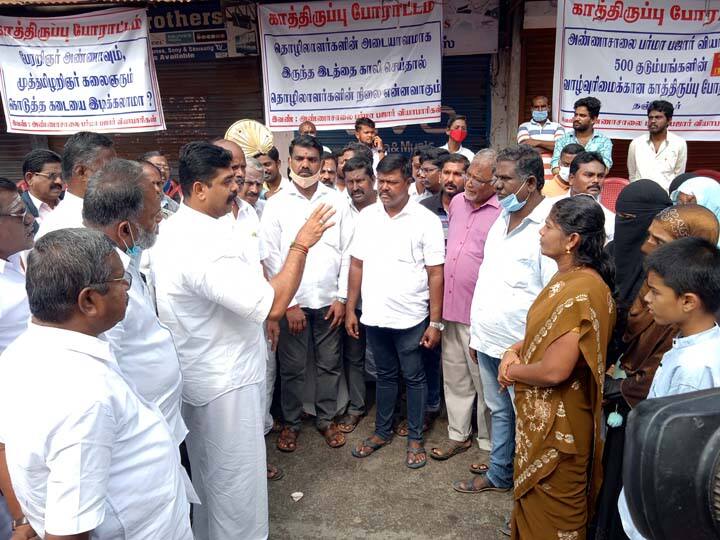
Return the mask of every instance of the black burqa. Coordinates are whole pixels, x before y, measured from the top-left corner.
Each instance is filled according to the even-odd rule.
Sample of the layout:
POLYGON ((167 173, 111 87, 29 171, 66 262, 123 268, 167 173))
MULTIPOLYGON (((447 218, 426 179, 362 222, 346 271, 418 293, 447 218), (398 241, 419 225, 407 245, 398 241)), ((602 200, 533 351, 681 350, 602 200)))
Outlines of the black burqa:
POLYGON ((642 179, 630 184, 621 191, 616 203, 615 232, 614 236, 613 249, 616 271, 615 281, 616 285, 616 299, 619 308, 630 308, 642 283, 644 273, 643 269, 644 257, 641 251, 641 247, 647 236, 648 229, 654 217, 662 210, 672 205, 669 195, 661 186, 652 180, 642 179))
MULTIPOLYGON (((616 301, 618 305, 618 314, 615 331, 608 355, 612 355, 611 363, 615 362, 624 348, 622 340, 628 311, 635 299, 644 279, 644 256, 640 249, 647 236, 648 229, 654 217, 662 210, 673 205, 668 194, 659 184, 651 180, 643 179, 632 183, 622 190, 616 202, 615 236, 611 251, 614 255, 616 270, 616 301)), ((607 429, 603 458, 603 485, 599 495, 596 515, 589 527, 588 540, 626 540, 618 512, 617 503, 622 484, 622 467, 626 420, 629 407, 619 395, 613 400, 610 383, 605 389, 606 395, 604 410, 606 416, 616 411, 624 417, 623 426, 607 429)))

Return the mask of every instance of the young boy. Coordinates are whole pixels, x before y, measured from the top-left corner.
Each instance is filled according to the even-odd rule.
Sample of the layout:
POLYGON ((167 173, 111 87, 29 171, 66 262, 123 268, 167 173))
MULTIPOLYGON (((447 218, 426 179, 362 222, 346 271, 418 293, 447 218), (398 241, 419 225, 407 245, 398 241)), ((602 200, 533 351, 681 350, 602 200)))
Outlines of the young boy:
MULTIPOLYGON (((720 307, 720 250, 713 244, 701 238, 683 238, 661 246, 646 259, 649 291, 644 298, 657 324, 676 324, 680 329, 671 349, 665 354, 654 378, 648 395, 648 399, 720 387, 720 329, 716 323, 714 314, 720 307)), ((623 491, 619 499, 619 510, 625 532, 631 540, 640 540, 645 538, 636 530, 629 512, 623 491)))

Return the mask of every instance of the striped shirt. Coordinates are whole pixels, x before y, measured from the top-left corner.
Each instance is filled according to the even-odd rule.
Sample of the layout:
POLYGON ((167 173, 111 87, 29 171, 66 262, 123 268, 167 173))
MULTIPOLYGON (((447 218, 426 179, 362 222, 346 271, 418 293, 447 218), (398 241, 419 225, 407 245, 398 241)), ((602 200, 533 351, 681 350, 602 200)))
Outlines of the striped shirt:
MULTIPOLYGON (((518 145, 530 139, 545 141, 556 141, 565 134, 564 128, 559 123, 553 122, 548 120, 543 124, 531 120, 520 125, 518 129, 517 138, 518 145)), ((538 147, 537 149, 540 153, 542 157, 544 166, 545 180, 547 182, 551 180, 553 176, 551 170, 552 151, 547 150, 538 147)))

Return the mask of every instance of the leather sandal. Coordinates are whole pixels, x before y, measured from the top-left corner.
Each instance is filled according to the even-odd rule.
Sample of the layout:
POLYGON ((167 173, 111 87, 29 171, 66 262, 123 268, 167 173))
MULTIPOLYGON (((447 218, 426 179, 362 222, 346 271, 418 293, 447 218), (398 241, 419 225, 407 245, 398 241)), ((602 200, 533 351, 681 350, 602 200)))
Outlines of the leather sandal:
POLYGON ((351 453, 354 457, 359 458, 364 458, 369 456, 381 448, 390 444, 391 439, 385 440, 381 443, 377 443, 370 438, 367 438, 362 441, 360 445, 352 449, 351 453), (370 449, 367 452, 363 451, 366 448, 370 449))
POLYGON ((332 448, 338 448, 344 446, 346 443, 346 439, 344 434, 340 431, 335 423, 330 423, 326 429, 321 431, 322 434, 325 439, 326 443, 332 448))
POLYGON ((295 451, 297 447, 297 439, 299 435, 299 431, 287 426, 282 429, 282 430, 278 438, 276 445, 278 449, 283 452, 290 453, 295 451))
POLYGON ((449 459, 454 456, 463 453, 472 447, 472 439, 468 439, 465 441, 459 442, 461 441, 448 440, 446 444, 441 447, 433 447, 430 453, 430 457, 436 460, 443 461, 449 459))

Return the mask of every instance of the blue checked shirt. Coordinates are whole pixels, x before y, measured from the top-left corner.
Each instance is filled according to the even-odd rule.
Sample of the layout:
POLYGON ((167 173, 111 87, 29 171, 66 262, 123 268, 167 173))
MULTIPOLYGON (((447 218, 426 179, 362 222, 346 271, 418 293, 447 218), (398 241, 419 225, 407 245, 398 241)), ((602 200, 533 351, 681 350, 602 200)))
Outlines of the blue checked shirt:
MULTIPOLYGON (((597 131, 595 131, 591 139, 584 147, 586 151, 591 151, 598 152, 603 158, 608 170, 612 167, 612 142, 608 137, 597 131)), ((579 144, 576 136, 574 130, 568 132, 563 136, 557 140, 555 146, 551 162, 551 168, 559 167, 559 159, 563 148, 567 145, 573 143, 579 144)))

